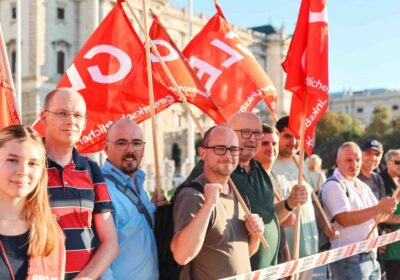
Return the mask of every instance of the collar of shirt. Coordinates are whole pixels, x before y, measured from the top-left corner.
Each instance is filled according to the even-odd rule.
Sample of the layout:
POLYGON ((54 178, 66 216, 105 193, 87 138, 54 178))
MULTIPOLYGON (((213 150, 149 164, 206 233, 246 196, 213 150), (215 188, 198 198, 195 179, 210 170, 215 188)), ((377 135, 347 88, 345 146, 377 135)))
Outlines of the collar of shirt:
MULTIPOLYGON (((103 173, 112 175, 120 182, 124 185, 126 185, 127 184, 130 188, 134 187, 134 182, 132 178, 128 175, 122 172, 122 171, 107 160, 106 160, 102 168, 103 173)), ((145 172, 140 169, 136 170, 135 179, 138 188, 142 189, 143 184, 145 179, 145 172)))

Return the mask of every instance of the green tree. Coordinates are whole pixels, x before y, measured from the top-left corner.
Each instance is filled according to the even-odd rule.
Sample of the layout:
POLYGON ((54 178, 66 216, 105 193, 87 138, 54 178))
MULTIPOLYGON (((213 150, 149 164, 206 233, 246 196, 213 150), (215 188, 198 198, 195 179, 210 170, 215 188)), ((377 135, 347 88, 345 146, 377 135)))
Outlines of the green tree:
POLYGON ((381 137, 387 134, 391 133, 392 129, 391 124, 392 126, 391 119, 391 113, 388 107, 386 106, 378 106, 374 108, 373 115, 372 114, 371 122, 366 129, 366 135, 370 137, 381 137))
POLYGON ((349 115, 345 113, 340 113, 326 112, 317 125, 316 130, 314 153, 317 153, 323 160, 323 164, 324 168, 329 168, 335 165, 337 149, 344 141, 357 141, 358 138, 362 136, 364 132, 364 128, 362 124, 359 120, 355 120, 349 115))

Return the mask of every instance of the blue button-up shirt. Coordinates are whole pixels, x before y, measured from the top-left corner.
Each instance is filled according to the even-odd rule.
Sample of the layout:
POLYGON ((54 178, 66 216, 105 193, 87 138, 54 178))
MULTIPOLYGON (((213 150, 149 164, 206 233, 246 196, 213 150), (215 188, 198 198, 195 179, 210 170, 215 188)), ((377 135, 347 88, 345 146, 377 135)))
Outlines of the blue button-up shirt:
MULTIPOLYGON (((137 208, 125 194, 120 191, 112 181, 105 179, 108 189, 115 211, 112 213, 118 236, 119 254, 113 262, 108 270, 102 275, 101 279, 159 279, 158 264, 156 242, 152 229, 148 223, 145 216, 139 212, 137 208)), ((114 176, 121 184, 126 185, 135 191, 138 189, 140 198, 150 214, 154 222, 154 215, 156 208, 154 204, 150 202, 148 197, 143 188, 143 183, 145 178, 145 174, 142 170, 138 169, 134 181, 130 176, 125 174, 107 160, 102 168, 103 174, 108 174, 114 176)))

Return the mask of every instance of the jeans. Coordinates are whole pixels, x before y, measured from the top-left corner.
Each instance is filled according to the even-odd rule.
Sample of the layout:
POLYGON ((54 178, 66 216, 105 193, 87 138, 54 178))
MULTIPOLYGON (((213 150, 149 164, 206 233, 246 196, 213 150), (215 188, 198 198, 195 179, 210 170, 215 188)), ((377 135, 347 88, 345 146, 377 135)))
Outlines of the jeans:
POLYGON ((367 253, 363 253, 356 255, 350 257, 333 263, 330 266, 333 278, 333 279, 338 280, 379 280, 381 275, 380 270, 380 266, 376 258, 376 252, 369 252, 367 253))

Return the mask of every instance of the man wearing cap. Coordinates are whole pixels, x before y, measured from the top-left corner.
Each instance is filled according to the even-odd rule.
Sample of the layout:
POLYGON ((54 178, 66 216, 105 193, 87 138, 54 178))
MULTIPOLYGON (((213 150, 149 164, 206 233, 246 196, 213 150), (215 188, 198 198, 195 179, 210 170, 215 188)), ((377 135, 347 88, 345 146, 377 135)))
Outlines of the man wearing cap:
POLYGON ((361 171, 358 177, 361 181, 365 182, 371 189, 376 198, 379 200, 385 196, 386 196, 386 193, 383 181, 381 176, 373 171, 378 167, 382 157, 383 151, 382 144, 378 141, 374 139, 368 139, 361 148, 362 152, 362 160, 361 171))
MULTIPOLYGON (((383 179, 387 195, 391 196, 399 185, 400 183, 400 149, 390 149, 385 155, 385 159, 387 166, 385 170, 380 173, 383 179)), ((386 266, 387 280, 396 279, 396 280, 400 279, 400 242, 396 242, 388 245, 384 257, 386 266)), ((400 225, 397 224, 387 225, 390 230, 394 231, 400 228, 400 225)), ((400 207, 398 206, 395 212, 396 215, 400 215, 400 207)))

